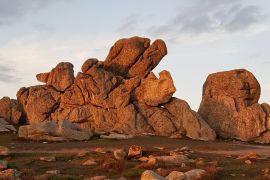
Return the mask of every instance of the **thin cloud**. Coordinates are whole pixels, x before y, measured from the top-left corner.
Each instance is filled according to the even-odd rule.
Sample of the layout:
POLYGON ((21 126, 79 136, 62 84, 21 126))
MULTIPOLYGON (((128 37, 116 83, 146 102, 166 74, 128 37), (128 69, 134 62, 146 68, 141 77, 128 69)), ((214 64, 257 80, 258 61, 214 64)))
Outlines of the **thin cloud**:
POLYGON ((170 38, 173 42, 174 37, 184 36, 187 35, 194 36, 198 36, 203 34, 220 33, 232 33, 246 30, 253 26, 264 22, 266 16, 263 13, 260 7, 256 5, 249 5, 243 4, 241 0, 199 0, 198 2, 188 7, 184 8, 180 8, 174 17, 166 23, 161 25, 155 26, 151 26, 148 30, 153 34, 157 36, 166 35, 170 34, 171 38, 170 38))
POLYGON ((138 21, 138 16, 134 14, 132 15, 131 15, 124 19, 123 22, 120 27, 116 29, 116 32, 120 33, 124 33, 129 32, 129 33, 135 31, 137 28, 138 23, 139 19, 138 21))
POLYGON ((19 81, 19 78, 14 75, 15 74, 14 69, 10 67, 7 65, 0 64, 0 81, 6 83, 12 83, 16 81, 19 81))
MULTIPOLYGON (((53 0, 1 0, 0 3, 0 26, 7 25, 9 25, 20 21, 22 17, 26 15, 31 12, 34 12, 40 9, 48 7, 48 6, 56 3, 57 2, 64 2, 63 0, 57 0, 59 1, 53 0)), ((65 2, 70 2, 70 0, 66 1, 65 2)))
POLYGON ((253 25, 259 23, 263 20, 263 16, 260 11, 260 8, 257 6, 250 6, 244 7, 239 5, 237 10, 232 13, 233 15, 232 19, 226 24, 224 25, 224 29, 225 29, 232 32, 237 31, 248 28, 253 25))

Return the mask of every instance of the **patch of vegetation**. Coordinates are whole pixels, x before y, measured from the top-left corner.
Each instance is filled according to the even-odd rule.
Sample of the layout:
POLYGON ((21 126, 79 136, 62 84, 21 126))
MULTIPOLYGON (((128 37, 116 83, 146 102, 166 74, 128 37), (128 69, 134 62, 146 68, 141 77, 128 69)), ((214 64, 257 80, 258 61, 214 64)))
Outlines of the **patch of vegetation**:
POLYGON ((81 180, 82 178, 72 176, 68 176, 54 175, 56 176, 52 176, 47 179, 49 180, 81 180))
POLYGON ((138 168, 130 168, 132 169, 127 169, 122 172, 122 176, 126 178, 132 178, 139 177, 145 170, 146 169, 138 168))
POLYGON ((73 159, 73 157, 69 156, 58 156, 57 158, 56 156, 56 161, 67 162, 73 159))

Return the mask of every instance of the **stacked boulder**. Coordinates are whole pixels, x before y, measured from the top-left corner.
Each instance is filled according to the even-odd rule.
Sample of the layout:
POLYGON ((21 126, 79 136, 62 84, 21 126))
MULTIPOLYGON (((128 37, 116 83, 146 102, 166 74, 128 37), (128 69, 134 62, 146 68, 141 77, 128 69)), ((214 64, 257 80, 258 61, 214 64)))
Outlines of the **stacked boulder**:
POLYGON ((121 39, 116 42, 110 50, 108 55, 104 62, 96 59, 89 59, 85 61, 79 73, 74 78, 73 65, 67 62, 61 62, 54 68, 50 72, 38 74, 36 79, 46 84, 19 89, 17 94, 18 108, 26 121, 30 125, 47 121, 55 121, 55 122, 67 120, 75 124, 81 128, 90 130, 94 132, 113 132, 123 134, 135 135, 152 134, 162 136, 166 136, 179 137, 186 136, 193 139, 204 140, 214 140, 216 136, 214 132, 202 118, 201 116, 191 109, 185 101, 172 97, 176 89, 169 71, 161 71, 158 78, 152 71, 167 53, 167 49, 165 43, 161 40, 156 40, 151 44, 149 38, 133 37, 128 39, 121 39))
POLYGON ((233 138, 244 141, 253 141, 261 143, 270 143, 270 107, 267 103, 259 104, 258 102, 261 90, 260 85, 255 77, 248 70, 240 69, 210 74, 203 86, 203 95, 201 104, 198 112, 204 119, 216 132, 220 136, 226 138, 233 138))

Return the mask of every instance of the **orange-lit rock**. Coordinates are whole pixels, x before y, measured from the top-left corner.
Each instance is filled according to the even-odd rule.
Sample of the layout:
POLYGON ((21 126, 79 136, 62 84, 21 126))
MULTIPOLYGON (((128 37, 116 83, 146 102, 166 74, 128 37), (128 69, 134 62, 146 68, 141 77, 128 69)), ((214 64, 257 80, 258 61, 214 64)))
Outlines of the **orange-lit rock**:
POLYGON ((199 113, 205 120, 216 132, 219 135, 226 138, 234 138, 245 141, 256 141, 264 143, 270 141, 268 133, 270 128, 269 121, 270 106, 267 104, 259 104, 258 101, 260 97, 260 86, 258 82, 251 72, 243 69, 221 72, 220 72, 209 75, 204 85, 202 101, 199 109, 199 113))
POLYGON ((45 85, 32 86, 27 88, 21 88, 17 94, 18 105, 26 122, 31 125, 45 121, 55 121, 55 122, 67 120, 75 124, 81 128, 90 130, 94 132, 100 132, 115 133, 127 135, 138 135, 151 134, 172 137, 182 137, 186 136, 194 139, 207 140, 215 140, 215 133, 196 112, 191 110, 187 103, 172 98, 176 89, 174 85, 173 79, 168 71, 161 71, 158 79, 152 71, 167 53, 167 48, 165 42, 161 40, 156 40, 151 44, 148 38, 134 37, 118 40, 111 49, 105 61, 99 61, 94 58, 87 59, 83 64, 81 68, 82 72, 78 73, 74 79, 73 72, 73 64, 66 62, 61 62, 48 73, 42 73, 37 75, 38 80, 47 84, 45 85))

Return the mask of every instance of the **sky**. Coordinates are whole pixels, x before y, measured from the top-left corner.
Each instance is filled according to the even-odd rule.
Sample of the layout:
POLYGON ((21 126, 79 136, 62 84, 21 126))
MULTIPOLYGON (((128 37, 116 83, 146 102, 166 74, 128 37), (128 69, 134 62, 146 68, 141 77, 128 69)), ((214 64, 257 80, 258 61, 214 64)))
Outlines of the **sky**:
POLYGON ((121 38, 136 36, 148 37, 153 41, 157 39, 162 39, 166 42, 168 53, 154 71, 156 75, 163 70, 167 70, 171 73, 177 90, 174 96, 187 101, 193 109, 197 110, 200 104, 203 84, 209 74, 220 71, 244 68, 252 72, 260 82, 262 91, 260 102, 270 102, 270 0, 135 0, 117 0, 111 1, 103 0, 0 0, 0 96, 9 96, 16 99, 16 92, 22 87, 42 84, 36 80, 35 75, 42 72, 48 72, 60 62, 65 61, 73 63, 76 74, 85 60, 89 58, 96 58, 100 60, 104 60, 115 41, 121 38))

